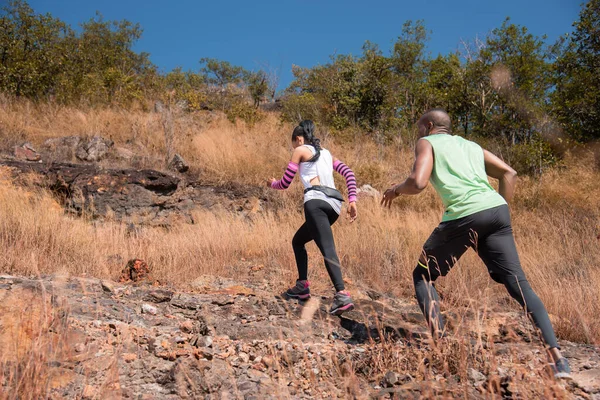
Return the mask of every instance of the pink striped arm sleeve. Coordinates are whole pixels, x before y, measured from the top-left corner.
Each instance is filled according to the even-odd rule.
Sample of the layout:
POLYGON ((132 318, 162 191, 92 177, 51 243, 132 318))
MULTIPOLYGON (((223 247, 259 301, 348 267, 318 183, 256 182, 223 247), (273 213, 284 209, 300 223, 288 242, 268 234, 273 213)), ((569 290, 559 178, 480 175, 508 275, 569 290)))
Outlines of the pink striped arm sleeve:
POLYGON ((357 188, 356 179, 353 171, 346 165, 342 161, 336 160, 333 164, 334 170, 340 174, 345 178, 348 191, 348 202, 356 202, 357 198, 357 188))
POLYGON ((278 181, 272 183, 271 188, 278 190, 284 190, 288 188, 292 182, 299 168, 298 164, 291 162, 290 161, 284 173, 282 178, 278 181))

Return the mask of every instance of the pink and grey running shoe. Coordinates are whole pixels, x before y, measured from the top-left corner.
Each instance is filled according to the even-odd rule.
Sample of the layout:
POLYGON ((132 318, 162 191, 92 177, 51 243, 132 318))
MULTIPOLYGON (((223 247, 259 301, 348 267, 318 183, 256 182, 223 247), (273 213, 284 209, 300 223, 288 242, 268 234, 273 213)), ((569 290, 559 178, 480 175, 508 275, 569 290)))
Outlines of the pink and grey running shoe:
POLYGON ((341 292, 337 292, 334 296, 333 302, 329 312, 334 315, 340 316, 345 312, 350 311, 354 309, 354 305, 350 296, 348 292, 342 291, 341 292))
POLYGON ((310 292, 309 285, 309 281, 305 280, 303 281, 297 280, 296 285, 288 289, 285 294, 289 297, 298 299, 303 300, 307 300, 311 297, 310 292))

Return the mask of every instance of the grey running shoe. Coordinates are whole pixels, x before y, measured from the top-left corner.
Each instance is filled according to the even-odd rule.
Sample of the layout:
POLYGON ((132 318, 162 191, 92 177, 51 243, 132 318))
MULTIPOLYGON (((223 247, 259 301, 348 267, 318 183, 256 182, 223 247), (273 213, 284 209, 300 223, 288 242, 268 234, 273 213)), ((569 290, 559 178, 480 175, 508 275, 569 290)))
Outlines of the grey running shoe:
POLYGON ((288 289, 285 293, 288 297, 292 298, 296 298, 302 300, 306 300, 311 297, 310 292, 309 285, 309 281, 303 281, 297 280, 296 285, 288 289))
POLYGON ((350 296, 347 292, 337 292, 334 296, 333 302, 329 312, 333 315, 340 315, 345 312, 350 311, 354 309, 354 305, 350 296))
POLYGON ((567 359, 563 357, 562 357, 556 361, 553 368, 554 376, 557 379, 572 379, 571 374, 571 370, 567 359))

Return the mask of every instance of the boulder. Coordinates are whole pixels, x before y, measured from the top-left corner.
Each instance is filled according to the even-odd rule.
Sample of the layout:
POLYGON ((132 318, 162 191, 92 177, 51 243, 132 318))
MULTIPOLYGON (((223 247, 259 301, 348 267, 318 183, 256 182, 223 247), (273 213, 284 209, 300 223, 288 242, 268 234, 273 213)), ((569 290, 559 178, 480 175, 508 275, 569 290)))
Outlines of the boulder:
POLYGON ((175 154, 169 164, 169 168, 174 171, 178 172, 183 173, 189 170, 189 166, 183 158, 179 154, 175 154))
POLYGON ((381 195, 381 193, 370 185, 369 184, 365 184, 359 188, 357 192, 361 196, 369 197, 374 198, 379 198, 381 195))
POLYGON ((30 143, 25 143, 20 146, 16 146, 14 150, 14 155, 17 160, 26 161, 38 161, 42 158, 38 153, 33 147, 30 143))
POLYGON ((98 136, 94 136, 90 140, 79 145, 77 149, 75 154, 78 159, 84 161, 96 162, 101 160, 108 153, 109 149, 113 146, 114 142, 111 140, 98 136))

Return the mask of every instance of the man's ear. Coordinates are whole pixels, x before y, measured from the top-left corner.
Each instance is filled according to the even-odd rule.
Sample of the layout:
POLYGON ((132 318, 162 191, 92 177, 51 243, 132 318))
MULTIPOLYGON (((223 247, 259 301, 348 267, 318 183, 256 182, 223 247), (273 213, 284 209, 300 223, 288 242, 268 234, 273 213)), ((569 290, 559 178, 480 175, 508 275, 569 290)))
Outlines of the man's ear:
POLYGON ((434 127, 434 123, 431 121, 430 120, 427 124, 427 128, 430 130, 434 127))

